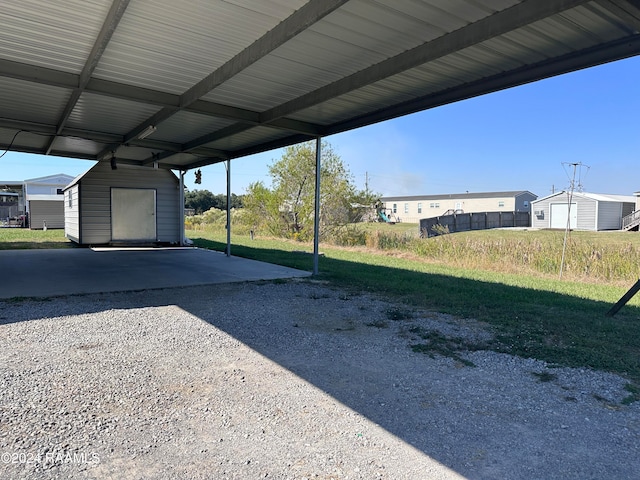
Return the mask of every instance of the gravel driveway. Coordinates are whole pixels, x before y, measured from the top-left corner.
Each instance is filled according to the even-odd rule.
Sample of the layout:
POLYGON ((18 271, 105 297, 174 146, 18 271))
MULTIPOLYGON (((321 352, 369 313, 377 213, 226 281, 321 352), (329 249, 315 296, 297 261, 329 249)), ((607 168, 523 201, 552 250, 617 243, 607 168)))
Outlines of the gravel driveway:
POLYGON ((449 356, 414 351, 410 346, 429 343, 423 337, 478 345, 492 336, 490 330, 477 323, 419 311, 412 312, 372 296, 334 289, 307 279, 280 283, 248 283, 0 302, 0 478, 73 479, 102 478, 125 479, 429 479, 460 478, 485 479, 637 479, 640 471, 640 405, 621 406, 626 381, 618 376, 579 369, 555 368, 542 362, 487 351, 457 352, 449 356))

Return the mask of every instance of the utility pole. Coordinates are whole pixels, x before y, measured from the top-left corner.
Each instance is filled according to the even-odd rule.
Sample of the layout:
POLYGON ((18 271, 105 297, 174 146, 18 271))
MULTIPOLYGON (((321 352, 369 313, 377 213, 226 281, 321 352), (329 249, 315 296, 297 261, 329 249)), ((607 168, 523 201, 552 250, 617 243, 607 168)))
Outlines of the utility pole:
POLYGON ((365 172, 365 193, 367 196, 368 198, 369 193, 368 176, 368 172, 365 172))
MULTIPOLYGON (((583 164, 580 162, 574 163, 567 164, 573 167, 573 172, 572 176, 570 180, 570 185, 568 198, 567 221, 563 243, 561 262, 559 274, 559 278, 562 279, 563 270, 565 259, 567 240, 570 231, 571 215, 571 207, 573 194, 576 184, 575 185, 576 172, 579 165, 582 169, 583 164)), ((579 180, 579 190, 582 191, 582 184, 579 180)))

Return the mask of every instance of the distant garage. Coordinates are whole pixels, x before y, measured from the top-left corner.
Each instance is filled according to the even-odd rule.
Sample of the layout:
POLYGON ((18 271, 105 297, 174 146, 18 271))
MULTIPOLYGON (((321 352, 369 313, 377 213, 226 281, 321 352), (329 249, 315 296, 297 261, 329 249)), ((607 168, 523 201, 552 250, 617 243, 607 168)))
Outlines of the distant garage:
POLYGON ((533 212, 532 219, 532 228, 546 228, 565 229, 568 223, 571 229, 592 231, 611 230, 619 230, 622 226, 622 218, 635 210, 635 196, 612 195, 576 192, 571 195, 571 199, 569 203, 569 192, 563 191, 531 202, 533 212))
POLYGON ((23 188, 26 204, 26 209, 29 220, 29 225, 31 229, 60 229, 64 228, 64 222, 63 189, 74 178, 65 174, 58 174, 49 176, 30 179, 24 181, 23 188))
POLYGON ((180 244, 182 225, 180 183, 177 177, 169 170, 127 165, 118 165, 115 169, 106 162, 98 162, 95 166, 72 181, 64 190, 65 236, 71 240, 82 245, 147 244, 180 244))

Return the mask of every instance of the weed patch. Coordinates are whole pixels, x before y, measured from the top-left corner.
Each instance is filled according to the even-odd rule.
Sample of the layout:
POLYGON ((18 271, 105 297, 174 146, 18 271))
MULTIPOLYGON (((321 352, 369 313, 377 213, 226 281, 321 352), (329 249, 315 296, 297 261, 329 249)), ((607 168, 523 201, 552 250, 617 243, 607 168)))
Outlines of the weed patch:
POLYGON ((536 377, 541 382, 549 382, 557 380, 557 375, 553 374, 549 372, 543 372, 545 371, 541 372, 532 372, 532 375, 536 377))
POLYGON ((383 328, 387 328, 390 326, 389 325, 386 321, 382 320, 375 320, 377 321, 366 323, 365 325, 367 326, 374 327, 382 329, 383 328))
POLYGON ((398 307, 393 307, 386 310, 385 314, 389 320, 396 321, 411 320, 414 318, 414 314, 411 310, 398 307))
POLYGON ((426 343, 412 344, 411 348, 414 352, 428 354, 431 358, 435 358, 435 354, 450 358, 466 366, 475 367, 474 363, 460 356, 460 352, 483 350, 487 348, 487 345, 470 342, 461 337, 448 337, 444 335, 436 330, 426 330, 420 327, 413 327, 408 331, 417 335, 424 340, 426 340, 426 343))
POLYGON ((637 384, 627 383, 624 388, 630 394, 620 402, 624 405, 628 405, 636 401, 640 401, 640 388, 637 384))

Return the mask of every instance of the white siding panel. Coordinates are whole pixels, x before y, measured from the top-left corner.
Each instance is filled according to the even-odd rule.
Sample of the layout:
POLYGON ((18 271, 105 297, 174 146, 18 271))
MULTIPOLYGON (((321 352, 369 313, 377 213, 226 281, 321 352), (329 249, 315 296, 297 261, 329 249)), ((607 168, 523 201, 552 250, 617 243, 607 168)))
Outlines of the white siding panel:
POLYGON ((578 216, 577 221, 577 230, 583 230, 593 231, 597 230, 596 224, 597 226, 596 218, 598 202, 592 199, 584 198, 574 195, 572 201, 576 203, 578 208, 577 212, 578 216))
POLYGON ((79 199, 79 185, 76 185, 65 191, 64 198, 64 219, 65 237, 77 243, 81 243, 80 234, 80 227, 79 214, 80 210, 79 199))

